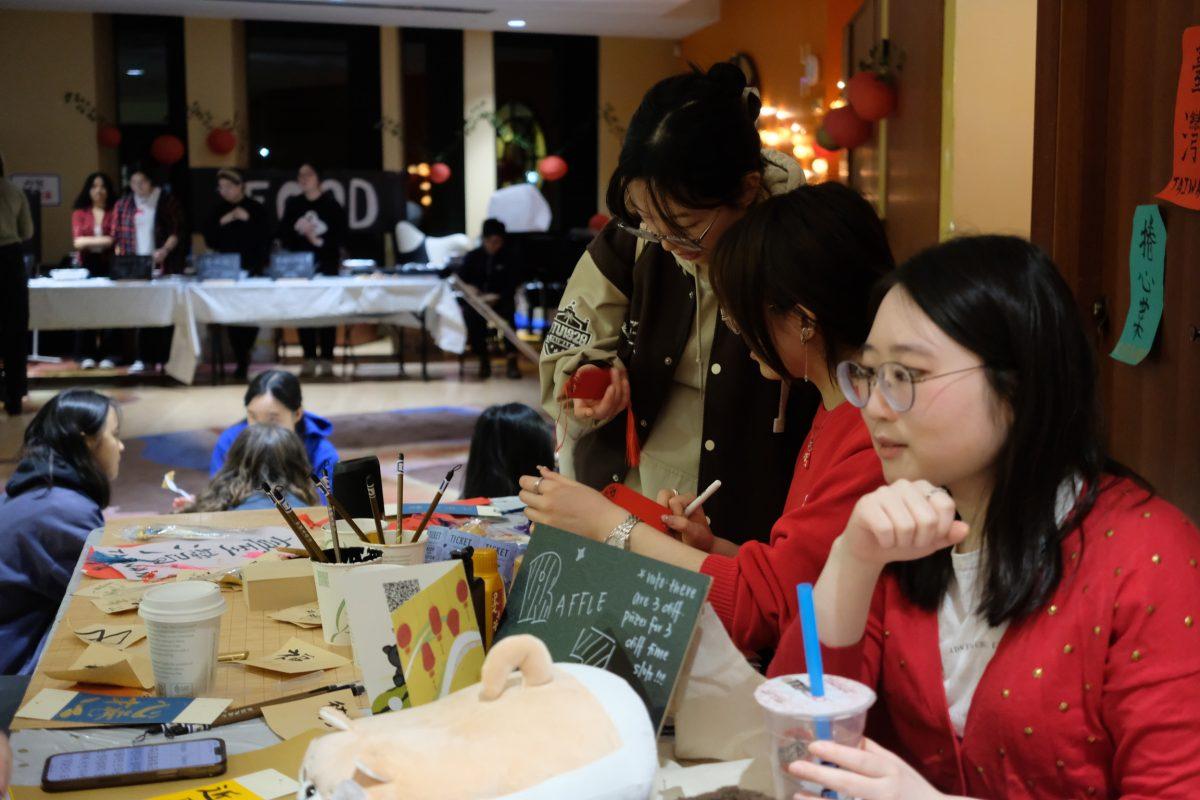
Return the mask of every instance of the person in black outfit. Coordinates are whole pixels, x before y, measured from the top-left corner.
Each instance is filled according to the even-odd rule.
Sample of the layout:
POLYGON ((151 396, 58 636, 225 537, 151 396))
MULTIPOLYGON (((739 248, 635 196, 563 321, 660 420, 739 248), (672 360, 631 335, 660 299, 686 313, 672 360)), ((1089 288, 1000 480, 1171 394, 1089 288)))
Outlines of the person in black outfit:
POLYGON ((22 244, 33 237, 34 230, 30 208, 24 191, 4 178, 4 163, 0 155, 0 355, 4 360, 4 406, 7 413, 15 416, 22 412, 22 400, 27 390, 27 340, 29 316, 29 298, 22 244))
MULTIPOLYGON (((458 274, 460 281, 474 286, 496 312, 513 326, 515 307, 515 292, 518 280, 517 267, 510 251, 505 248, 506 225, 496 219, 486 219, 482 231, 482 245, 466 255, 458 274)), ((487 321, 475 310, 460 299, 470 347, 480 360, 480 376, 486 379, 492 375, 487 340, 487 321)), ((517 365, 515 345, 505 337, 504 343, 507 356, 507 377, 518 379, 522 376, 517 365)))
MULTIPOLYGON (((221 198, 214 206, 202 230, 206 246, 209 250, 219 253, 236 253, 240 255, 242 269, 255 276, 262 274, 267 263, 272 235, 272 229, 268 213, 263 204, 247 196, 241 174, 234 169, 220 169, 217 174, 217 191, 221 198)), ((235 378, 241 380, 247 377, 251 351, 257 337, 258 327, 228 326, 227 331, 237 363, 235 378)))
MULTIPOLYGON (((308 251, 314 253, 318 272, 336 276, 340 270, 341 250, 345 242, 348 225, 346 212, 331 193, 321 191, 319 171, 311 162, 304 162, 298 170, 297 177, 302 193, 287 200, 278 228, 277 237, 284 249, 291 251, 308 251)), ((333 375, 333 354, 336 336, 335 327, 300 328, 300 338, 305 360, 301 377, 317 376, 319 365, 321 373, 333 375), (318 344, 320 361, 318 366, 318 344)))

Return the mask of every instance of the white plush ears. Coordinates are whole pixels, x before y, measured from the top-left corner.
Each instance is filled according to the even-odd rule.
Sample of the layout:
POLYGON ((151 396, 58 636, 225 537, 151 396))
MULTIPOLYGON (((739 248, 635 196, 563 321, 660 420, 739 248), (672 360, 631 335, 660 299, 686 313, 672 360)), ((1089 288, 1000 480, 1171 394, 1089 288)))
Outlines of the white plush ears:
POLYGON ((506 638, 495 644, 487 655, 482 668, 480 700, 486 702, 495 700, 502 695, 508 684, 508 679, 514 669, 519 669, 527 687, 545 685, 553 680, 553 662, 547 647, 540 639, 528 634, 521 634, 506 638))
POLYGON ((338 730, 345 731, 351 730, 352 726, 352 720, 343 712, 331 706, 326 706, 318 712, 319 718, 332 727, 338 730))

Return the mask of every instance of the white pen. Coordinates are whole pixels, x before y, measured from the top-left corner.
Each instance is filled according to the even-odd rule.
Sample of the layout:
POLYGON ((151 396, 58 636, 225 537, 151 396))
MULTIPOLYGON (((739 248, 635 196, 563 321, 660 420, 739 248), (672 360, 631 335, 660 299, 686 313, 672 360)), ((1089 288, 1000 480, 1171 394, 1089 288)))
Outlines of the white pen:
POLYGON ((702 493, 685 508, 682 516, 688 517, 715 493, 722 485, 720 480, 714 480, 702 493))

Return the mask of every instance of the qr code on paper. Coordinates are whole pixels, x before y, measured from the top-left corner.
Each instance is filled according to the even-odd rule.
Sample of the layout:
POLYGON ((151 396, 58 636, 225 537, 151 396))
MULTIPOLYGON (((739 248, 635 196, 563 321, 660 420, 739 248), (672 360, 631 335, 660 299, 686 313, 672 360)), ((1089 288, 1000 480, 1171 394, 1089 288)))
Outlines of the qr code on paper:
POLYGON ((398 609, 420 591, 419 581, 414 579, 408 579, 400 581, 383 584, 389 614, 398 609))

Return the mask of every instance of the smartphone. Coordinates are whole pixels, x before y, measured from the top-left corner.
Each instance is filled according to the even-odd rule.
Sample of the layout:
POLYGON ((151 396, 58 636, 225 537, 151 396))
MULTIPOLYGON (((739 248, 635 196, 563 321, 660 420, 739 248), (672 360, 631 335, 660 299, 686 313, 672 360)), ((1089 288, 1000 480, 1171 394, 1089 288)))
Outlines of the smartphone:
POLYGON ((221 739, 209 738, 196 740, 55 754, 46 761, 42 778, 42 788, 48 792, 72 791, 96 788, 121 786, 184 779, 220 776, 227 768, 225 744, 221 739))

